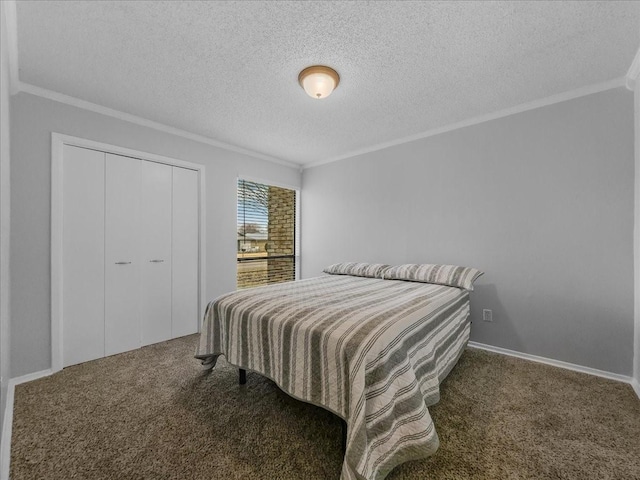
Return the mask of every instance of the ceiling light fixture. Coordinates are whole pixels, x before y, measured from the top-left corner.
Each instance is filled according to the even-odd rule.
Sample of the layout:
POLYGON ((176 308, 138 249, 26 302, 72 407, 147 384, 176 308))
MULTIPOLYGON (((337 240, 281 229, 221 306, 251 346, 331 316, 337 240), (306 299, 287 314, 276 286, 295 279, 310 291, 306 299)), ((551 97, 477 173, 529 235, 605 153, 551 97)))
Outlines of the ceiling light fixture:
POLYGON ((333 69, 329 67, 320 65, 315 65, 303 69, 298 76, 298 80, 301 86, 310 97, 321 99, 329 96, 338 85, 340 80, 338 73, 333 69))

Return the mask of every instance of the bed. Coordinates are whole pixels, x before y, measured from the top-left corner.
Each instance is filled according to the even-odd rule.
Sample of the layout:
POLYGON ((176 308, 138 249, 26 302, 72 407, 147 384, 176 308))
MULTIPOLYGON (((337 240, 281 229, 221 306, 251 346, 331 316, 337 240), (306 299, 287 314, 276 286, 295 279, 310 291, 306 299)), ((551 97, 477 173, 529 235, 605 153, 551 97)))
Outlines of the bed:
POLYGON ((196 357, 213 364, 219 355, 224 355, 228 362, 240 368, 257 372, 271 379, 285 392, 298 399, 327 409, 343 419, 347 429, 341 480, 381 480, 400 463, 429 456, 437 450, 440 442, 427 408, 439 401, 439 385, 459 359, 469 338, 469 292, 465 289, 436 284, 343 275, 325 275, 315 278, 243 290, 221 296, 207 306, 196 357))

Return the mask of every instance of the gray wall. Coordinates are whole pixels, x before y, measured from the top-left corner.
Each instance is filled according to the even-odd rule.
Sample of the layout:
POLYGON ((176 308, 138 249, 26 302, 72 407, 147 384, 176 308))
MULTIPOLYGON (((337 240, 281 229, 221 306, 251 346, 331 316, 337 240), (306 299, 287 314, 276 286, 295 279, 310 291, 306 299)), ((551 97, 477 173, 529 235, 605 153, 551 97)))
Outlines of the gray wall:
POLYGON ((11 160, 11 266, 12 270, 11 293, 12 311, 11 332, 11 373, 13 377, 50 368, 51 349, 50 308, 50 253, 51 131, 202 164, 206 165, 206 225, 207 295, 212 298, 235 289, 236 261, 236 181, 238 175, 248 175, 252 177, 294 186, 300 186, 300 174, 297 170, 221 149, 24 93, 12 97, 11 160))
POLYGON ((7 33, 5 19, 5 6, 3 1, 0 10, 0 29, 1 33, 0 46, 0 63, 1 67, 0 78, 0 375, 1 379, 0 384, 0 432, 2 432, 6 402, 8 380, 10 375, 9 368, 9 265, 10 262, 9 253, 10 226, 9 217, 10 183, 10 114, 9 107, 10 103, 8 54, 7 47, 7 33))
POLYGON ((475 341, 625 375, 632 373, 633 343, 633 219, 634 194, 633 93, 619 88, 487 122, 303 171, 302 202, 302 278, 316 276, 325 265, 341 261, 401 263, 450 263, 477 267, 485 271, 472 295, 472 337, 475 341), (493 309, 493 323, 481 322, 481 309, 493 309))

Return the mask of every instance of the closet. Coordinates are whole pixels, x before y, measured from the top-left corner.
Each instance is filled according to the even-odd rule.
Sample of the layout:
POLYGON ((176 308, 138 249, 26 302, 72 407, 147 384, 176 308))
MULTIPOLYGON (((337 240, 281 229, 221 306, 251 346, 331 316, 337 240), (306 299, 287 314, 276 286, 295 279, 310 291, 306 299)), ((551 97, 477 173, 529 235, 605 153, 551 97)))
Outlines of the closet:
POLYGON ((198 171, 74 146, 65 145, 63 150, 62 187, 62 309, 63 367, 197 332, 198 323, 199 205, 198 171))

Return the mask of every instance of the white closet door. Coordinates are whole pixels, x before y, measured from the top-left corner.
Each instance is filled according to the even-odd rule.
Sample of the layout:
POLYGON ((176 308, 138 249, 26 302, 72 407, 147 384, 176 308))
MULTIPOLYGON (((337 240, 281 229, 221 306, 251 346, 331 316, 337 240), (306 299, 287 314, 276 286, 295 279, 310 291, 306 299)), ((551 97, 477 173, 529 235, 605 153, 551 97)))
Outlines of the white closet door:
POLYGON ((105 354, 110 355, 138 348, 141 342, 140 333, 140 260, 139 244, 140 234, 139 221, 141 178, 141 160, 110 154, 106 154, 106 217, 105 226, 106 232, 105 277, 105 354))
POLYGON ((178 167, 173 167, 173 241, 172 252, 173 264, 172 281, 173 285, 172 298, 172 337, 175 338, 197 332, 198 326, 198 294, 199 232, 198 228, 199 208, 198 197, 199 193, 198 172, 178 167))
POLYGON ((65 145, 63 153, 63 206, 62 263, 63 267, 62 292, 63 367, 99 358, 104 356, 104 282, 105 278, 104 261, 105 246, 104 242, 105 194, 105 154, 101 152, 65 145))
POLYGON ((172 301, 171 273, 172 261, 171 257, 172 217, 172 166, 142 161, 141 216, 140 220, 142 245, 141 254, 142 285, 141 290, 141 330, 142 346, 170 339, 171 335, 172 301))

